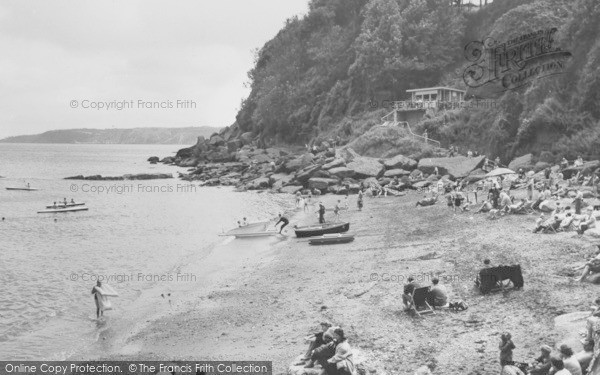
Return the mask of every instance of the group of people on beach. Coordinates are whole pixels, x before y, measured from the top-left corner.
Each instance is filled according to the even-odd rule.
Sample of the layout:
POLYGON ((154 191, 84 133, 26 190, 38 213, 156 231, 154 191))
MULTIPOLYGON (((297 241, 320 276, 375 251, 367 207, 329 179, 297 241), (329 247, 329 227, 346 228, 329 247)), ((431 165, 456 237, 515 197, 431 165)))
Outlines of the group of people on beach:
POLYGON ((307 369, 320 366, 326 375, 355 375, 356 371, 352 349, 348 341, 342 328, 333 326, 327 322, 321 322, 321 331, 315 333, 307 337, 309 344, 308 350, 299 362, 295 363, 296 366, 302 366, 307 369))
POLYGON ((576 353, 569 344, 562 344, 555 351, 550 345, 541 345, 540 350, 540 356, 529 362, 518 362, 513 360, 513 351, 516 347, 512 340, 510 333, 506 332, 501 335, 499 346, 500 356, 500 362, 502 369, 501 375, 598 375, 600 371, 600 345, 596 345, 600 340, 600 297, 595 302, 591 313, 586 322, 586 331, 582 333, 583 338, 581 340, 582 350, 576 353))

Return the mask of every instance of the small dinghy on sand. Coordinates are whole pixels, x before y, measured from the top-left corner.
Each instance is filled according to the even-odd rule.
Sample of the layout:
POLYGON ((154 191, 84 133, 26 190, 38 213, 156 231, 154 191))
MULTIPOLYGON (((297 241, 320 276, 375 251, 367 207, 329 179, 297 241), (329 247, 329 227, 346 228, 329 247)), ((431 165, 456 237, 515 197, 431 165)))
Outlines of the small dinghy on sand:
POLYGON ((314 245, 336 244, 352 242, 354 239, 354 234, 343 234, 339 233, 337 234, 326 234, 320 237, 309 238, 309 244, 314 245))

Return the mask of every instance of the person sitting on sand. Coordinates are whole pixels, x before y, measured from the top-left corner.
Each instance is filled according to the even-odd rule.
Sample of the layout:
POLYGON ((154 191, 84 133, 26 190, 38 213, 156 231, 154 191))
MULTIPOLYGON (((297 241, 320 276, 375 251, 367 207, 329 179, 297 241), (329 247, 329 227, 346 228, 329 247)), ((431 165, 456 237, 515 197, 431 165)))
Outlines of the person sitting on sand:
POLYGON ((249 225, 249 224, 246 217, 244 217, 242 222, 242 226, 246 226, 249 225))
POLYGON ((600 273, 600 245, 597 245, 599 250, 594 258, 590 259, 583 267, 582 275, 576 280, 580 282, 586 281, 595 282, 597 277, 593 277, 594 281, 586 280, 589 274, 591 276, 600 273))
POLYGON ((593 357, 594 341, 592 340, 586 339, 582 340, 583 350, 577 353, 573 356, 579 363, 583 373, 588 367, 593 357))
POLYGON ((504 211, 508 212, 508 206, 512 204, 513 203, 510 196, 505 190, 501 189, 500 192, 499 198, 500 198, 499 208, 504 211))
POLYGON ((289 220, 284 216, 281 215, 283 214, 279 214, 279 219, 275 225, 274 225, 276 228, 279 223, 283 223, 279 229, 279 233, 281 234, 283 229, 289 224, 289 220))
POLYGON ((576 358, 573 356, 574 354, 573 350, 568 345, 564 344, 559 347, 560 356, 563 362, 564 368, 569 371, 573 375, 582 375, 582 370, 580 365, 576 358))
POLYGON ((428 198, 425 194, 421 200, 417 201, 416 206, 427 206, 434 205, 437 201, 438 196, 437 194, 430 198, 428 198))
POLYGON ((334 329, 334 340, 336 343, 334 356, 327 360, 327 366, 325 370, 327 374, 344 375, 354 375, 356 372, 355 366, 353 360, 352 350, 345 336, 344 331, 340 328, 334 329))
POLYGON ((577 231, 578 234, 581 235, 587 230, 591 228, 595 228, 596 224, 596 219, 593 211, 593 207, 589 206, 586 209, 586 215, 579 225, 577 231))
POLYGON ((530 366, 528 373, 530 375, 547 375, 551 367, 550 359, 551 357, 552 348, 547 345, 543 345, 540 349, 541 353, 540 357, 535 359, 536 362, 530 366))
POLYGON ((553 356, 552 358, 551 356, 551 362, 552 368, 551 366, 550 372, 554 375, 572 375, 570 371, 566 369, 565 368, 563 360, 561 358, 553 356))
POLYGON ((307 351, 304 357, 301 362, 295 365, 305 365, 304 361, 307 361, 306 365, 309 365, 306 367, 313 367, 314 363, 311 357, 314 350, 329 342, 334 338, 325 336, 325 334, 331 326, 331 324, 327 322, 320 322, 321 331, 312 334, 305 339, 309 342, 309 346, 307 351))
POLYGON ((323 339, 326 343, 313 350, 310 355, 310 361, 303 367, 307 368, 311 368, 318 364, 324 369, 328 367, 327 360, 333 357, 335 353, 336 342, 334 340, 334 331, 341 327, 329 327, 323 334, 323 339))
POLYGON ((567 212, 561 223, 559 227, 559 231, 567 232, 572 230, 573 228, 574 217, 571 212, 567 212))
POLYGON ((243 226, 241 222, 241 221, 238 220, 237 222, 238 228, 241 228, 243 226))
POLYGON ((542 213, 536 221, 536 226, 533 230, 533 233, 537 233, 542 230, 545 229, 545 224, 544 226, 545 220, 545 215, 542 213))
POLYGON ((501 339, 499 344, 500 356, 500 363, 502 367, 512 364, 513 360, 513 351, 516 347, 512 341, 510 333, 506 332, 501 335, 501 339))
POLYGON ((522 198, 519 202, 514 204, 510 204, 506 206, 506 212, 510 214, 514 214, 519 213, 526 203, 526 199, 524 198, 522 198))
POLYGON ((479 209, 475 211, 475 213, 488 212, 492 210, 493 209, 493 205, 492 204, 489 200, 485 200, 482 205, 479 209))
POLYGON ((415 289, 419 288, 420 286, 419 284, 415 282, 413 277, 411 275, 408 279, 408 283, 404 286, 402 298, 403 304, 403 309, 406 311, 410 310, 413 304, 413 300, 412 295, 415 289))
POLYGON ((430 287, 429 294, 431 306, 436 307, 445 307, 448 303, 448 294, 445 286, 439 284, 439 278, 432 278, 432 286, 430 287))

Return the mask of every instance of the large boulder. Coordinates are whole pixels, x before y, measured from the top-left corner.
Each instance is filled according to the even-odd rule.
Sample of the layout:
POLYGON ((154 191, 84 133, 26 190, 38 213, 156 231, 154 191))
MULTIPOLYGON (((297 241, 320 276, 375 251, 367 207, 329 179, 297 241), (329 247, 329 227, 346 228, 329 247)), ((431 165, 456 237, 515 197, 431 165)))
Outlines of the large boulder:
POLYGON ((241 134, 239 139, 240 139, 243 145, 249 145, 251 144, 253 139, 253 135, 252 132, 246 132, 241 134))
POLYGON ((389 169, 391 170, 387 170, 384 174, 384 177, 389 177, 393 178, 394 177, 398 177, 408 175, 412 172, 402 169, 389 169))
POLYGON ((324 178, 314 177, 308 180, 308 187, 311 189, 318 189, 322 191, 326 191, 329 186, 330 185, 334 185, 338 183, 337 179, 324 178))
POLYGON ((330 169, 329 168, 329 173, 332 175, 341 179, 342 179, 355 176, 355 171, 349 168, 341 166, 342 167, 338 167, 330 169))
POLYGON ((256 154, 258 155, 254 155, 252 158, 253 161, 259 164, 265 163, 269 163, 275 160, 273 160, 273 159, 270 155, 266 154, 256 154))
POLYGON ((293 176, 291 175, 280 173, 276 173, 278 174, 272 174, 269 178, 271 185, 275 185, 277 182, 281 182, 283 186, 289 183, 293 180, 293 176))
POLYGON ((210 161, 211 162, 228 162, 233 160, 234 158, 234 154, 229 153, 229 152, 227 148, 228 147, 220 146, 212 150, 206 154, 206 159, 210 161))
POLYGON ((424 173, 431 174, 435 172, 437 166, 439 175, 445 175, 447 174, 455 178, 459 178, 466 177, 472 171, 483 166, 485 158, 484 156, 472 157, 471 158, 464 156, 454 156, 456 157, 438 158, 429 158, 421 159, 418 164, 418 169, 424 173))
POLYGON ((225 140, 220 135, 216 135, 216 134, 212 136, 211 137, 209 143, 212 146, 220 146, 225 144, 225 140))
POLYGON ((531 154, 527 154, 522 156, 521 156, 514 159, 509 163, 508 168, 514 171, 518 171, 521 167, 524 171, 527 171, 532 170, 534 166, 533 159, 533 155, 531 154))
POLYGON ((282 193, 294 194, 297 192, 302 190, 303 188, 302 186, 296 185, 289 185, 281 188, 278 190, 282 193))
POLYGON ((345 166, 346 163, 344 159, 340 158, 335 158, 334 160, 323 165, 322 168, 326 170, 338 167, 342 167, 345 166))
POLYGON ((269 188, 270 186, 270 182, 268 177, 260 177, 253 180, 249 183, 247 184, 247 188, 250 189, 262 189, 269 188))
POLYGON ((346 163, 352 162, 355 158, 359 158, 360 156, 359 154, 355 152, 352 148, 339 148, 341 149, 336 149, 335 156, 336 158, 340 158, 345 160, 346 163))
POLYGON ((348 168, 354 171, 356 176, 360 178, 376 177, 380 177, 383 173, 385 168, 376 158, 364 157, 355 157, 352 162, 346 164, 348 168))
POLYGON ((321 169, 321 165, 312 165, 296 173, 296 180, 303 184, 307 182, 313 176, 315 172, 321 169))
POLYGON ((285 167, 286 171, 291 172, 293 172, 304 168, 312 164, 314 156, 310 153, 306 153, 301 156, 291 160, 285 163, 285 167))
POLYGON ((410 171, 416 168, 418 164, 415 160, 407 157, 403 155, 398 155, 390 159, 384 160, 384 166, 388 169, 402 169, 410 171))

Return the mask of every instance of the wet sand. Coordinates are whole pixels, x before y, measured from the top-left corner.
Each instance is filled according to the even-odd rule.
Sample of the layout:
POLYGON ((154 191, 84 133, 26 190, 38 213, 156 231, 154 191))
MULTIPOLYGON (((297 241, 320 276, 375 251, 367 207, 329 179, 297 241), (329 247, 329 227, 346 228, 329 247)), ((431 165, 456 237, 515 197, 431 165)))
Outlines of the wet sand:
MULTIPOLYGON (((95 351, 96 357, 105 359, 208 360, 272 360, 275 374, 285 373, 290 363, 307 349, 303 337, 317 329, 320 321, 327 320, 344 328, 353 347, 359 350, 366 368, 380 373, 411 374, 420 366, 432 362, 438 364, 434 374, 479 374, 500 373, 498 345, 501 332, 511 331, 515 345, 514 360, 526 362, 538 355, 540 344, 557 344, 563 337, 554 328, 554 318, 565 313, 586 310, 597 295, 597 285, 574 283, 572 268, 583 263, 594 250, 594 241, 571 232, 545 235, 530 233, 537 215, 511 215, 490 221, 485 214, 455 213, 441 201, 431 207, 414 207, 421 194, 411 193, 403 197, 366 198, 363 211, 356 210, 356 196, 350 196, 350 210, 342 213, 342 219, 351 221, 351 232, 357 235, 354 243, 313 247, 288 231, 289 237, 266 240, 233 240, 207 263, 218 270, 207 276, 207 282, 196 287, 183 286, 174 296, 174 308, 119 335, 104 337, 95 351), (435 274, 449 288, 451 301, 465 300, 470 308, 463 312, 441 310, 435 315, 419 318, 401 311, 402 286, 410 274, 426 286, 435 274), (473 287, 473 280, 485 257, 495 264, 521 264, 526 282, 523 290, 481 296, 473 287)), ((316 223, 315 207, 309 214, 299 213, 290 224, 316 223)), ((321 197, 330 208, 339 196, 321 197)))

